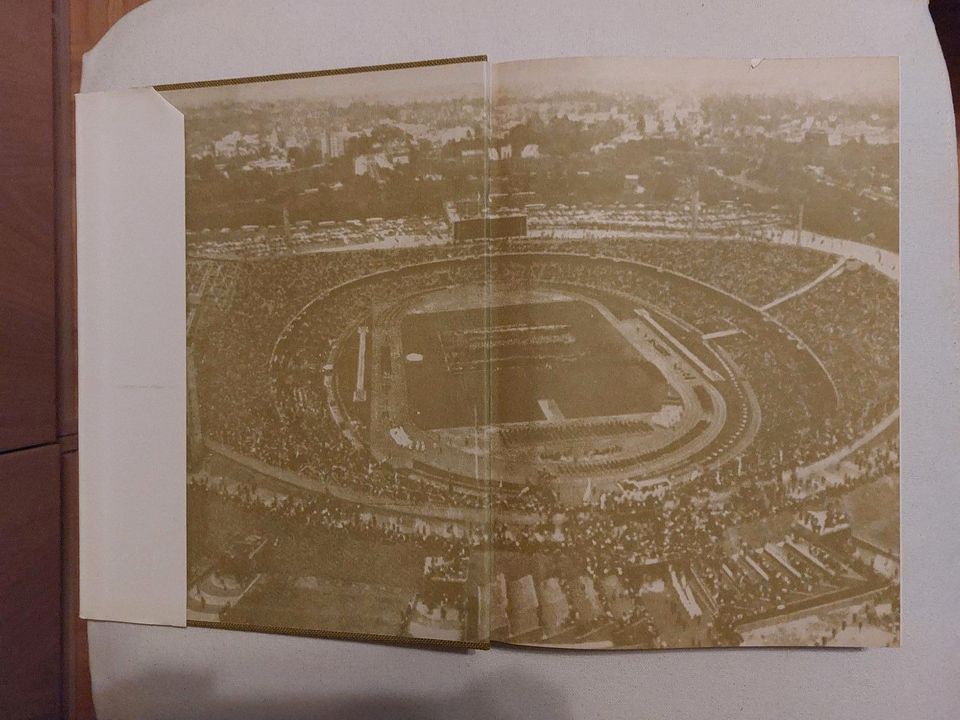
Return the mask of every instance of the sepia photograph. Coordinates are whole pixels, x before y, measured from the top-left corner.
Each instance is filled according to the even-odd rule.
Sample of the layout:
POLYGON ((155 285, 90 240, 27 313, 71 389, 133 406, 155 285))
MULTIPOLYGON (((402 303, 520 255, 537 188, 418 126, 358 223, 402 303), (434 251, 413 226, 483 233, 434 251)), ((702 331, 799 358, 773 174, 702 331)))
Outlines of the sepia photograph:
POLYGON ((899 66, 897 58, 723 59, 584 58, 493 63, 470 58, 168 89, 162 94, 185 115, 187 334, 187 617, 191 625, 481 647, 493 642, 544 647, 650 649, 753 646, 898 647, 900 640, 899 325, 899 66))

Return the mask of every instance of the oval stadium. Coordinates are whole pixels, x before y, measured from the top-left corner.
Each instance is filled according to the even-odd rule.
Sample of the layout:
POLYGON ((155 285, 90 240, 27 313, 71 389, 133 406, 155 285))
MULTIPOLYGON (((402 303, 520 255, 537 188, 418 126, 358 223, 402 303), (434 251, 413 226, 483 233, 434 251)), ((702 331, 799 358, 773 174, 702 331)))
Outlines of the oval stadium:
POLYGON ((877 479, 895 475, 898 465, 898 255, 878 247, 789 229, 785 220, 734 207, 701 215, 695 236, 648 211, 615 206, 530 209, 527 233, 488 239, 455 239, 449 228, 420 218, 375 222, 363 232, 391 239, 332 249, 317 239, 347 226, 300 233, 212 233, 194 238, 187 266, 190 498, 190 523, 221 529, 190 546, 190 620, 261 624, 258 609, 268 605, 284 627, 368 627, 377 623, 381 633, 584 647, 673 647, 768 643, 766 629, 811 608, 880 597, 899 571, 891 552, 849 531, 859 492, 897 492, 877 479), (306 611, 309 597, 336 597, 345 614, 327 618, 330 604, 306 611))

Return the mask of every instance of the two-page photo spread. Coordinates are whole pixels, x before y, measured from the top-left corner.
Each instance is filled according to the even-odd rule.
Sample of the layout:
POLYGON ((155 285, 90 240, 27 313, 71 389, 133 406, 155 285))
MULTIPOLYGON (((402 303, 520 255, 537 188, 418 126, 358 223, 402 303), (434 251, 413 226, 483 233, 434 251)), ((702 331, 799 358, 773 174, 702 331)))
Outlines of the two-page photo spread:
POLYGON ((899 646, 900 639, 899 404, 899 70, 897 58, 721 60, 595 57, 492 63, 474 58, 162 89, 185 118, 187 334, 187 617, 191 625, 481 647, 494 642, 552 647, 653 649, 728 646, 899 646))

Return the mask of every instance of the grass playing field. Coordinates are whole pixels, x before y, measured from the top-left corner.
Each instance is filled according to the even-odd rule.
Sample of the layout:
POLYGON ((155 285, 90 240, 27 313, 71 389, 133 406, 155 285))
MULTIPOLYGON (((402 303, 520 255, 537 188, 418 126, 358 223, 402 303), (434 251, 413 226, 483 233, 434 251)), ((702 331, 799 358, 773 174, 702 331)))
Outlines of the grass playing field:
POLYGON ((402 319, 401 330, 409 406, 419 427, 427 429, 470 426, 475 423, 492 424, 595 417, 650 412, 662 407, 669 389, 660 371, 639 354, 594 306, 579 300, 506 305, 498 307, 409 314, 402 319), (484 408, 489 386, 490 404, 484 408))

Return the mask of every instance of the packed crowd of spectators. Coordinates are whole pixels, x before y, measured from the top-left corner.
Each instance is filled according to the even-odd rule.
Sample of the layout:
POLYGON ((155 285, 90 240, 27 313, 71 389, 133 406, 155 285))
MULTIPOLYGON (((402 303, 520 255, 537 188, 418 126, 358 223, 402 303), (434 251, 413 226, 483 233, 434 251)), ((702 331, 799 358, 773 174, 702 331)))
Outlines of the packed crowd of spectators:
POLYGON ((300 497, 258 492, 252 484, 225 482, 223 478, 200 472, 191 476, 187 488, 188 528, 188 567, 193 578, 211 568, 248 578, 260 572, 268 572, 273 581, 292 587, 300 577, 313 576, 386 585, 404 585, 425 578, 422 568, 426 557, 440 558, 452 567, 465 568, 471 552, 481 547, 485 537, 481 530, 456 532, 451 526, 438 530, 425 523, 415 523, 408 518, 372 512, 360 505, 344 501, 324 492, 300 497), (365 547, 403 545, 415 548, 413 568, 402 577, 390 577, 391 568, 375 565, 377 554, 370 550, 365 566, 343 563, 338 546, 330 544, 332 535, 341 543, 353 540, 365 547), (243 534, 253 534, 266 540, 265 546, 251 557, 229 556, 230 545, 221 540, 230 536, 229 529, 218 544, 205 527, 211 520, 209 513, 220 510, 215 520, 223 523, 226 510, 243 534))
MULTIPOLYGON (((385 274, 376 282, 358 283, 347 292, 330 292, 330 288, 355 277, 434 258, 438 251, 423 247, 389 253, 350 253, 336 263, 297 261, 262 261, 244 271, 236 289, 239 299, 226 311, 211 308, 202 333, 193 333, 203 431, 221 442, 282 467, 298 470, 322 462, 317 469, 335 477, 357 476, 360 489, 376 495, 399 495, 408 480, 375 465, 359 445, 348 440, 324 407, 321 369, 327 358, 316 348, 330 348, 339 336, 367 314, 374 302, 397 296, 414 283, 419 289, 475 281, 485 272, 479 261, 468 259, 435 267, 426 265, 402 274, 385 274), (304 302, 326 289, 321 312, 306 313, 284 337, 282 323, 304 302), (278 336, 280 352, 269 355, 278 336)), ((896 325, 866 305, 846 302, 841 306, 814 302, 821 287, 783 304, 784 311, 799 315, 794 324, 813 336, 813 324, 838 340, 828 363, 841 390, 849 385, 847 412, 818 425, 816 396, 823 396, 822 381, 782 342, 772 345, 758 318, 730 303, 705 303, 699 287, 652 274, 629 264, 584 262, 578 257, 526 255, 497 259, 491 276, 507 287, 538 282, 575 284, 625 294, 664 308, 694 324, 731 323, 748 331, 732 337, 729 349, 756 388, 763 410, 765 435, 775 439, 777 463, 786 466, 808 461, 829 447, 838 447, 869 427, 895 396, 895 383, 887 383, 887 396, 873 403, 876 393, 867 393, 858 364, 867 350, 879 377, 897 377, 885 361, 896 352, 896 325), (784 382, 797 389, 795 405, 782 403, 784 382), (789 307, 801 303, 811 306, 809 316, 789 307), (836 325, 824 319, 833 310, 836 325)), ((825 296, 831 284, 853 277, 880 289, 881 301, 897 296, 866 268, 823 283, 825 296)), ((463 255, 478 248, 446 246, 440 256, 463 255)), ((539 249, 520 242, 500 244, 508 254, 517 247, 536 254, 539 249)), ((736 267, 764 265, 744 258, 736 267)), ((725 268, 732 256, 715 259, 725 268)), ((423 496, 408 493, 407 499, 415 502, 423 496)), ((579 249, 563 242, 563 251, 579 249)))
MULTIPOLYGON (((575 229, 642 233, 646 236, 685 236, 690 232, 692 220, 690 204, 658 205, 621 205, 612 206, 575 207, 555 206, 529 210, 528 225, 531 230, 575 229)), ((699 237, 744 239, 748 238, 768 240, 773 238, 788 221, 778 212, 755 210, 730 204, 702 205, 697 214, 697 231, 699 237)))
MULTIPOLYGON (((718 343, 748 378, 761 408, 761 431, 745 455, 703 475, 705 482, 676 485, 668 497, 639 502, 611 494, 604 508, 566 509, 547 488, 495 491, 492 501, 497 509, 535 517, 534 524, 501 523, 492 531, 494 545, 510 551, 572 555, 592 578, 622 573, 627 566, 696 561, 700 576, 719 596, 719 565, 703 549, 717 547, 724 529, 768 514, 796 508, 836 489, 796 475, 795 470, 850 444, 897 406, 897 287, 868 267, 851 268, 777 307, 774 314, 816 352, 836 389, 835 398, 824 375, 796 345, 796 339, 776 329, 754 310, 707 295, 703 287, 621 261, 633 260, 676 271, 728 291, 759 306, 818 276, 835 259, 812 251, 741 241, 700 242, 649 240, 568 240, 539 238, 338 253, 335 263, 321 254, 231 264, 228 294, 203 292, 204 277, 221 287, 224 275, 206 263, 188 275, 198 314, 190 338, 203 436, 266 463, 313 478, 320 487, 345 488, 360 498, 411 506, 483 509, 488 502, 482 493, 377 461, 362 441, 362 425, 347 433, 328 408, 323 377, 333 346, 368 315, 375 303, 386 303, 410 291, 480 282, 486 277, 505 287, 546 284, 586 287, 656 307, 694 328, 726 326, 742 331, 718 343)), ((393 542, 443 543, 357 520, 362 508, 327 495, 270 506, 240 491, 224 497, 271 523, 330 527, 393 542)), ((863 471, 850 484, 895 470, 888 448, 886 454, 868 453, 854 459, 863 471)), ((772 581, 750 606, 781 603, 792 583, 771 566, 772 581)), ((457 549, 445 545, 428 551, 458 557, 470 551, 462 545, 457 549)), ((190 492, 225 492, 199 485, 190 492)))
MULTIPOLYGON (((798 574, 789 572, 762 548, 743 546, 731 555, 723 542, 728 529, 765 515, 821 507, 836 512, 829 499, 897 470, 895 440, 860 452, 855 459, 863 472, 843 482, 797 500, 787 492, 765 492, 761 502, 755 492, 735 492, 721 499, 713 487, 689 483, 639 501, 613 495, 601 514, 588 508, 547 513, 538 524, 526 525, 497 520, 488 535, 481 524, 464 533, 431 531, 428 525, 413 526, 406 520, 322 493, 307 498, 264 496, 245 484, 232 486, 198 473, 188 485, 189 522, 208 522, 206 517, 195 517, 213 502, 225 504, 244 515, 242 530, 270 539, 264 554, 245 568, 217 553, 217 546, 189 544, 191 571, 211 561, 221 570, 252 576, 262 566, 269 569, 274 581, 293 585, 300 576, 321 573, 369 581, 403 584, 401 579, 391 577, 389 568, 377 570, 381 575, 366 577, 363 570, 333 566, 321 556, 331 552, 329 533, 373 544, 404 544, 416 548, 417 557, 440 557, 451 567, 467 569, 471 553, 490 547, 496 553, 534 558, 552 558, 601 589, 609 578, 616 578, 617 592, 633 600, 634 604, 615 603, 607 590, 595 596, 600 608, 596 615, 574 613, 560 630, 575 626, 581 636, 609 622, 632 631, 637 642, 656 644, 653 623, 640 601, 646 581, 664 574, 664 567, 685 568, 701 585, 719 625, 733 625, 845 587, 852 569, 869 578, 871 570, 837 548, 830 551, 793 534, 781 544, 783 556, 798 574), (629 614, 617 609, 630 606, 629 614)), ((567 596, 582 593, 560 574, 560 587, 567 596)), ((457 598, 449 597, 441 601, 451 607, 462 605, 457 598)), ((688 623, 681 610, 675 621, 688 623)), ((425 599, 436 594, 419 590, 425 599)))
POLYGON ((727 240, 699 241, 612 235, 595 230, 580 237, 547 233, 520 241, 511 239, 490 241, 493 252, 506 251, 562 252, 625 259, 644 263, 683 274, 723 290, 745 301, 759 306, 768 303, 813 280, 837 260, 833 256, 806 248, 755 241, 733 241, 727 240))
POLYGON ((848 406, 861 408, 862 415, 873 416, 891 411, 899 403, 899 294, 897 285, 867 266, 854 265, 838 275, 823 282, 808 292, 786 301, 774 310, 774 314, 818 354, 837 383, 839 393, 848 406))
MULTIPOLYGON (((451 227, 441 216, 398 218, 372 218, 341 221, 297 221, 284 226, 245 226, 238 228, 207 228, 187 233, 188 254, 198 257, 228 259, 265 258, 313 252, 319 250, 378 244, 392 245, 448 242, 452 237, 451 227)), ((573 207, 557 206, 526 209, 528 227, 534 236, 561 231, 571 238, 582 232, 583 237, 613 237, 643 234, 645 238, 683 238, 689 234, 691 223, 690 208, 684 205, 657 205, 573 207)), ((749 239, 767 241, 775 239, 787 222, 779 213, 729 205, 705 206, 698 213, 697 234, 700 239, 749 239)))

